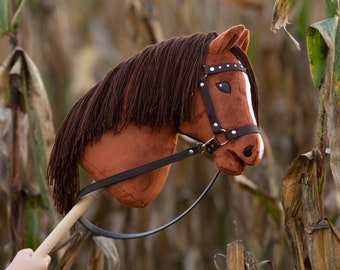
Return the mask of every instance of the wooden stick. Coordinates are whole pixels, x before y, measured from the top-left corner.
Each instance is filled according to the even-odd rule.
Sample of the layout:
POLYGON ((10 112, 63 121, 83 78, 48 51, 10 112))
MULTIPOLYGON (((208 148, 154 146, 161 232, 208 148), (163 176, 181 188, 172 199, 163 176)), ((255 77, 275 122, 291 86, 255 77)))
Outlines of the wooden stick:
POLYGON ((98 199, 102 191, 103 190, 97 190, 80 199, 80 201, 75 205, 73 207, 48 236, 40 245, 36 250, 34 254, 41 257, 48 255, 51 251, 61 240, 67 233, 69 229, 73 226, 82 215, 95 200, 98 199))

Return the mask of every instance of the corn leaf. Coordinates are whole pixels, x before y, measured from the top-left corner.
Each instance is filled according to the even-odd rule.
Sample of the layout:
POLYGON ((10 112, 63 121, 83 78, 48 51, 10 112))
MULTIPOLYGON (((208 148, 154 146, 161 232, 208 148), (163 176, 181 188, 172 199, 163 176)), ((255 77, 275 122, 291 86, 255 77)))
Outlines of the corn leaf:
POLYGON ((16 0, 13 14, 11 17, 10 26, 10 31, 12 34, 16 34, 18 29, 18 25, 19 25, 23 8, 25 1, 26 0, 16 0))
POLYGON ((20 20, 22 11, 25 1, 26 0, 18 0, 14 1, 6 0, 1 0, 0 3, 0 36, 6 34, 16 34, 20 20), (14 7, 11 6, 12 3, 14 3, 14 7))
POLYGON ((289 10, 292 2, 292 0, 276 0, 274 5, 272 21, 271 28, 273 32, 274 32, 282 27, 286 27, 287 24, 289 24, 288 15, 289 10))
POLYGON ((239 176, 234 176, 235 181, 244 189, 248 191, 254 195, 261 203, 266 209, 278 226, 281 224, 281 216, 282 212, 279 203, 278 199, 275 198, 266 193, 265 191, 260 188, 246 177, 243 175, 237 175, 239 176))
MULTIPOLYGON (((47 159, 53 143, 54 135, 54 130, 52 122, 52 116, 46 92, 38 70, 28 55, 21 48, 16 48, 5 60, 2 64, 0 70, 0 102, 18 114, 17 121, 20 125, 20 133, 17 133, 11 140, 18 145, 15 149, 16 156, 20 157, 17 162, 17 177, 10 176, 10 179, 18 179, 15 185, 11 182, 11 191, 17 193, 15 204, 18 209, 25 209, 19 214, 25 222, 25 226, 16 229, 17 231, 26 230, 25 234, 19 233, 26 236, 24 240, 25 246, 29 246, 35 248, 47 232, 49 225, 54 227, 58 223, 58 218, 54 209, 52 199, 45 180, 45 173, 47 165, 47 159), (46 214, 48 219, 42 217, 46 214), (36 170, 32 170, 33 166, 36 170)), ((9 156, 6 164, 9 164, 14 159, 9 156)))
POLYGON ((100 236, 94 236, 93 239, 95 245, 94 248, 94 253, 92 257, 92 269, 120 270, 120 260, 117 248, 113 240, 111 239, 100 236))
POLYGON ((285 215, 285 227, 287 240, 293 256, 295 264, 295 269, 299 269, 303 270, 306 262, 311 265, 311 269, 337 269, 340 264, 340 258, 338 252, 340 245, 340 234, 337 228, 323 216, 323 204, 321 192, 320 192, 317 179, 317 165, 319 154, 316 150, 298 157, 293 161, 284 178, 282 184, 282 203, 285 215))
POLYGON ((56 251, 64 247, 63 251, 63 255, 58 262, 57 266, 56 266, 55 270, 68 270, 72 269, 72 266, 79 255, 81 251, 81 248, 86 244, 90 234, 90 232, 77 232, 72 235, 66 239, 55 248, 54 251, 56 251))
POLYGON ((324 80, 326 71, 327 59, 328 52, 329 50, 326 43, 317 29, 313 28, 314 27, 309 27, 307 31, 307 41, 308 53, 309 63, 312 81, 315 87, 320 88, 324 80))
POLYGON ((337 15, 339 16, 338 12, 339 8, 339 1, 337 0, 325 0, 326 12, 327 17, 335 17, 333 16, 337 15))
POLYGON ((5 0, 1 1, 0 2, 0 35, 2 35, 9 31, 10 25, 10 18, 9 5, 9 1, 5 0))
POLYGON ((312 79, 313 82, 316 87, 320 88, 325 80, 326 68, 331 69, 333 85, 335 91, 339 94, 340 64, 340 38, 339 17, 335 15, 334 17, 314 24, 309 27, 307 33, 307 40, 308 54, 312 79))
MULTIPOLYGON (((45 174, 47 166, 47 162, 52 146, 54 139, 54 129, 52 121, 52 113, 46 91, 40 75, 39 71, 30 57, 26 53, 24 50, 17 48, 13 54, 13 58, 17 58, 16 62, 21 62, 21 66, 20 75, 22 79, 22 91, 25 103, 25 107, 28 117, 29 127, 30 143, 32 147, 33 158, 39 185, 42 198, 45 207, 50 210, 48 213, 53 226, 54 226, 58 223, 58 219, 54 210, 53 203, 45 179, 45 174)), ((29 186, 30 182, 25 185, 29 186)))
POLYGON ((323 104, 327 118, 327 133, 330 151, 331 151, 330 164, 335 183, 340 187, 340 169, 339 165, 340 161, 339 134, 340 136, 340 116, 339 118, 340 102, 340 40, 339 17, 335 16, 332 18, 321 21, 310 26, 308 33, 307 40, 309 53, 310 68, 313 82, 320 90, 320 99, 323 104))
POLYGON ((293 42, 298 50, 300 50, 300 46, 299 44, 293 36, 287 31, 286 27, 289 22, 288 15, 290 7, 292 3, 292 0, 276 0, 275 4, 274 5, 273 13, 271 26, 271 30, 274 32, 279 29, 283 28, 286 33, 287 33, 289 37, 293 42))
POLYGON ((301 226, 303 217, 302 212, 302 202, 301 179, 303 175, 310 175, 314 174, 315 153, 314 152, 301 155, 294 160, 284 176, 282 183, 282 204, 285 218, 284 222, 287 241, 290 248, 295 266, 295 269, 304 269, 304 258, 305 254, 304 247, 304 236, 305 232, 303 227, 301 226))

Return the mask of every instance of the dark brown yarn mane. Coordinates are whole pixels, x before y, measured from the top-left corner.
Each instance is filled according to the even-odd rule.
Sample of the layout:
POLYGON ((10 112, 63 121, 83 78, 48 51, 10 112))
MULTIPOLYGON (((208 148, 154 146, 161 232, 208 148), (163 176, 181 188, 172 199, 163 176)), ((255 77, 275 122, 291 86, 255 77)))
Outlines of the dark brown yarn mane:
POLYGON ((109 71, 103 80, 98 83, 76 102, 66 117, 57 133, 47 170, 47 177, 50 184, 54 184, 54 198, 57 210, 64 215, 72 206, 79 189, 78 165, 82 156, 86 145, 99 140, 104 132, 111 130, 117 134, 128 123, 133 122, 140 126, 147 125, 160 127, 173 125, 178 126, 184 121, 189 120, 191 115, 191 100, 192 91, 196 88, 202 66, 205 62, 210 42, 216 37, 216 33, 200 34, 173 38, 147 47, 142 51, 109 71))

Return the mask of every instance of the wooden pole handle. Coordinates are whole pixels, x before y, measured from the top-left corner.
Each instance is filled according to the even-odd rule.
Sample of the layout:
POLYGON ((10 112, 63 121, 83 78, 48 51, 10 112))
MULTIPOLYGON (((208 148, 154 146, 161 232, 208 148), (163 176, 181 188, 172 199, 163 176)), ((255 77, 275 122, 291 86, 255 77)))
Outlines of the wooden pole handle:
POLYGON ((40 245, 35 251, 34 254, 41 257, 44 257, 50 253, 52 249, 56 246, 67 233, 69 229, 73 226, 82 215, 95 200, 99 198, 102 190, 97 190, 81 198, 79 202, 75 205, 73 207, 48 236, 40 245))

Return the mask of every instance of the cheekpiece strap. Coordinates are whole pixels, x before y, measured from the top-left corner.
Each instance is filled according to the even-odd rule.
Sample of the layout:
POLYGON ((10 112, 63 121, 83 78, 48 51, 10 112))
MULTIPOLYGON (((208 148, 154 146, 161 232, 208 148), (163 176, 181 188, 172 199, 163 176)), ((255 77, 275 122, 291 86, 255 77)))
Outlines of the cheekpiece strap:
POLYGON ((246 68, 240 63, 234 62, 228 62, 226 63, 217 64, 211 65, 203 65, 202 67, 204 70, 205 75, 199 80, 199 88, 202 95, 203 100, 209 120, 212 129, 214 134, 222 133, 221 132, 222 127, 218 119, 209 93, 209 89, 206 77, 208 75, 214 74, 227 71, 237 71, 246 72, 246 68))
POLYGON ((202 97, 206 111, 211 127, 212 130, 214 134, 218 134, 222 128, 216 114, 212 101, 210 96, 209 91, 208 83, 205 76, 199 80, 199 87, 202 97))

